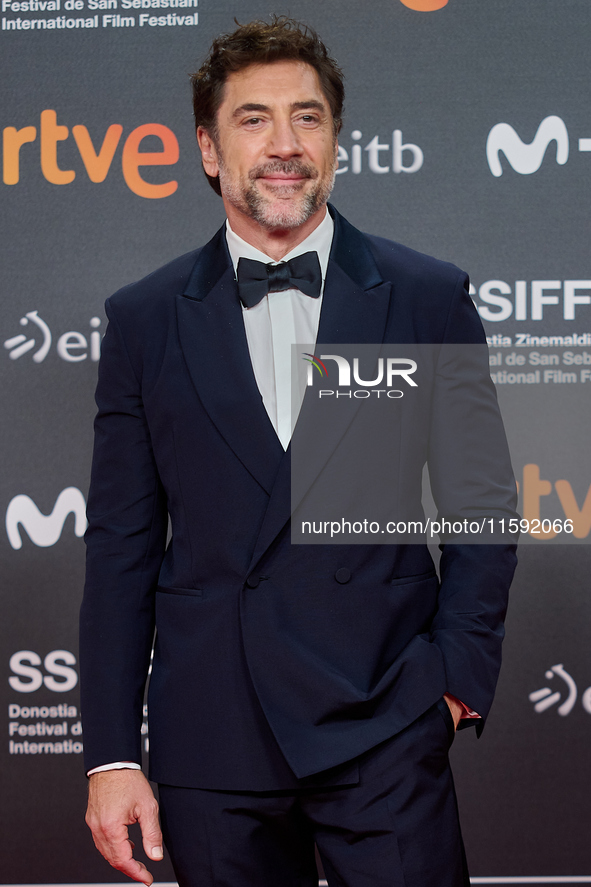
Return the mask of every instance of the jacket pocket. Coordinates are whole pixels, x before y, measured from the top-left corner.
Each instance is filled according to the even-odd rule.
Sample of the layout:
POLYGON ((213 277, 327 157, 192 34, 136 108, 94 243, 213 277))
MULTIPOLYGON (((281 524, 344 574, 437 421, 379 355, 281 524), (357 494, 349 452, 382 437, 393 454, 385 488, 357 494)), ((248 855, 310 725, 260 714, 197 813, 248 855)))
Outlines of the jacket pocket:
POLYGON ((178 587, 158 586, 157 591, 165 594, 189 596, 194 597, 203 597, 203 588, 186 588, 178 587))
POLYGON ((423 573, 410 576, 398 577, 391 579, 390 583, 392 586, 396 586, 409 584, 413 584, 429 580, 435 578, 437 575, 435 569, 433 569, 423 573))
POLYGON ((450 747, 455 738, 456 730, 454 720, 449 707, 445 699, 441 697, 436 704, 437 708, 442 717, 447 729, 449 745, 450 747))

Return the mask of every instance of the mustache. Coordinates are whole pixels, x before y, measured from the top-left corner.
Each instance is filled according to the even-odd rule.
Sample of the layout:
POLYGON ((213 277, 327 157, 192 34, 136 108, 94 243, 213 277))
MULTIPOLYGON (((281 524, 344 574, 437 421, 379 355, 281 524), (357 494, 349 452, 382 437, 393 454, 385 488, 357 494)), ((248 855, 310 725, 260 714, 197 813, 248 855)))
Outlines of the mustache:
POLYGON ((249 173, 249 179, 253 181, 260 177, 264 177, 271 174, 278 173, 282 173, 288 175, 293 174, 310 179, 317 178, 318 173, 315 167, 305 164, 298 160, 294 159, 289 161, 273 161, 253 168, 249 173))

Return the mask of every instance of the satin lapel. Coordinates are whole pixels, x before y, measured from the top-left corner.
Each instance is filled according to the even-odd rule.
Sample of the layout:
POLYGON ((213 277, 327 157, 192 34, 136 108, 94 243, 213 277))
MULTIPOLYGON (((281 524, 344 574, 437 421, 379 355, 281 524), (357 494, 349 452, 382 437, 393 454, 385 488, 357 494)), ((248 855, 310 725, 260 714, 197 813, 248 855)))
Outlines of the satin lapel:
POLYGON ((222 228, 200 253, 184 293, 177 297, 177 313, 179 340, 190 376, 204 407, 221 434, 248 470, 267 492, 271 492, 284 452, 267 414, 253 372, 235 280, 222 228))
MULTIPOLYGON (((318 346, 345 344, 382 344, 388 315, 392 285, 382 279, 365 237, 330 206, 335 223, 335 231, 326 280, 317 339, 318 346)), ((298 504, 320 472, 352 420, 353 410, 343 411, 342 421, 336 420, 322 441, 311 440, 306 461, 298 465, 297 487, 292 498, 291 444, 282 461, 251 564, 251 569, 289 519, 293 508, 298 504)), ((293 436, 304 433, 309 424, 309 394, 307 392, 293 436)), ((315 354, 328 353, 316 347, 315 354)), ((306 446, 300 440, 299 447, 306 446)))

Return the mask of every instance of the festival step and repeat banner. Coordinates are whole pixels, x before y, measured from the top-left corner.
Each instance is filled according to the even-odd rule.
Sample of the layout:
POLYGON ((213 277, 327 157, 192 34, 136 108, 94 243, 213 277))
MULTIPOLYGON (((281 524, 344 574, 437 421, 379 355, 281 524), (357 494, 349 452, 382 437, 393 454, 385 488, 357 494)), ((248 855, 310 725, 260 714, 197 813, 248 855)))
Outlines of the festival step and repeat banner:
MULTIPOLYGON (((1 883, 7 884, 102 883, 122 880, 97 854, 84 822, 85 794, 78 687, 77 616, 83 581, 85 515, 97 367, 105 327, 104 300, 115 290, 209 239, 224 219, 222 205, 202 176, 194 137, 188 74, 199 66, 213 37, 255 17, 286 12, 315 26, 346 73, 347 99, 333 202, 356 226, 455 263, 471 273, 472 295, 489 337, 491 370, 504 412, 520 494, 523 544, 508 617, 505 662, 495 706, 481 740, 468 730, 458 736, 452 752, 469 861, 474 883, 590 883, 589 800, 591 781, 590 529, 591 275, 589 220, 591 173, 590 9, 587 0, 324 0, 294 0, 286 7, 250 0, 1 0, 2 179, 0 189, 2 424, 1 495, 2 609, 0 708, 1 883)), ((168 861, 156 867, 159 882, 175 880, 168 861)), ((150 751, 147 712, 143 746, 150 751)))

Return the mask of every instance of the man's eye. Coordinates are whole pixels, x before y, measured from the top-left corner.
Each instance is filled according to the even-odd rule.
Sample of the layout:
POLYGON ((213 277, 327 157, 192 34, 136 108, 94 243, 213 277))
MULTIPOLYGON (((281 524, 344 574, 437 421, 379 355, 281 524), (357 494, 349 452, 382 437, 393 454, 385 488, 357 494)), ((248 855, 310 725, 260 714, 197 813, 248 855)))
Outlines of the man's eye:
POLYGON ((249 118, 244 122, 249 125, 256 125, 261 122, 261 118, 255 117, 251 118, 249 118))

